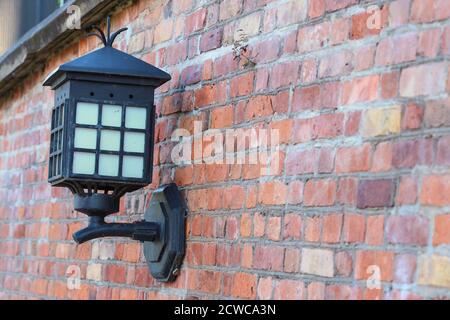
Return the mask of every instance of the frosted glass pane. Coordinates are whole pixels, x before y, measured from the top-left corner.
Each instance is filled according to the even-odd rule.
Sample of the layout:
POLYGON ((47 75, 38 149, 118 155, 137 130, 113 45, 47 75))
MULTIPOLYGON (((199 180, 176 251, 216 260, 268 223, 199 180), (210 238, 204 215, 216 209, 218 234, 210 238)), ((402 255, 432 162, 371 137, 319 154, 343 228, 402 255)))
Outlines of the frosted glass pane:
POLYGON ((102 125, 107 126, 112 126, 119 127, 121 126, 122 114, 122 108, 121 106, 113 105, 103 105, 102 114, 102 125))
POLYGON ((145 129, 146 129, 146 108, 131 107, 127 107, 126 110, 125 126, 128 128, 145 129))
POLYGON ((122 176, 124 177, 137 178, 142 178, 143 176, 143 158, 141 157, 129 156, 124 156, 123 159, 122 176))
POLYGON ((119 156, 117 155, 108 155, 100 154, 99 159, 99 173, 100 175, 109 176, 118 176, 119 168, 119 156))
POLYGON ((120 149, 120 131, 106 130, 101 130, 100 148, 101 150, 114 151, 119 151, 120 149))
POLYGON ((76 128, 75 131, 75 140, 74 142, 75 148, 96 149, 97 137, 97 131, 96 129, 76 128))
POLYGON ((144 153, 145 143, 145 134, 143 133, 129 132, 125 132, 124 143, 124 151, 129 152, 131 152, 144 153))
POLYGON ((76 152, 74 153, 73 164, 73 173, 80 174, 94 174, 95 170, 95 154, 93 153, 76 152))
POLYGON ((76 123, 81 124, 93 125, 97 125, 98 123, 98 104, 81 102, 77 102, 76 119, 76 123))

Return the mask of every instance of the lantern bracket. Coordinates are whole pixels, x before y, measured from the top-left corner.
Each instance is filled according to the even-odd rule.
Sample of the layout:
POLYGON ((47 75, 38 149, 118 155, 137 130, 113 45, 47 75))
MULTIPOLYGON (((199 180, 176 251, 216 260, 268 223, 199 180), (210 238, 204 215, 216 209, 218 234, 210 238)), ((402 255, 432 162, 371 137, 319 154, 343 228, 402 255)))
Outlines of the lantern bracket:
POLYGON ((95 32, 91 32, 86 35, 89 36, 95 36, 99 38, 101 40, 105 47, 112 47, 113 44, 117 36, 121 33, 129 29, 127 28, 122 28, 115 32, 111 35, 111 27, 110 16, 108 16, 107 19, 107 32, 106 36, 105 33, 99 27, 94 25, 87 29, 93 29, 97 31, 97 33, 95 32))
POLYGON ((87 227, 73 234, 73 239, 79 244, 102 237, 127 237, 144 243, 144 255, 152 275, 157 280, 165 282, 176 280, 185 252, 185 220, 187 212, 187 208, 176 185, 171 184, 162 186, 153 192, 150 204, 144 215, 144 220, 131 223, 106 223, 104 219, 108 215, 118 210, 119 198, 104 194, 93 194, 85 196, 75 195, 75 210, 85 213, 89 216, 89 222, 87 227))

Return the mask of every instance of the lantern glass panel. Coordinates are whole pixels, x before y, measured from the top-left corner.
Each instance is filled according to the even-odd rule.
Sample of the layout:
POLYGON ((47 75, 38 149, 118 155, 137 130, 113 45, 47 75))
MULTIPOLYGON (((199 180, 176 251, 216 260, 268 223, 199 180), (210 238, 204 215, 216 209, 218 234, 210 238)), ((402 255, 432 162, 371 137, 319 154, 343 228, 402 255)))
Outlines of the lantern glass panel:
POLYGON ((102 124, 103 126, 107 126, 120 127, 122 122, 122 106, 114 105, 103 105, 102 114, 102 124))
POLYGON ((75 152, 73 158, 73 173, 78 174, 94 174, 95 172, 95 153, 77 152, 75 152))
POLYGON ((146 129, 147 110, 145 108, 135 107, 127 107, 126 110, 125 124, 126 128, 141 129, 146 129))
POLYGON ((99 159, 99 173, 100 175, 109 176, 118 176, 119 172, 119 156, 117 155, 112 155, 100 154, 99 159))
POLYGON ((143 157, 129 156, 124 156, 123 158, 122 175, 123 177, 136 178, 142 178, 143 176, 143 157))
POLYGON ((120 149, 120 144, 121 138, 120 131, 108 130, 101 130, 101 135, 100 148, 101 150, 110 151, 119 151, 120 149))
POLYGON ((145 147, 145 135, 144 133, 132 132, 125 132, 124 141, 124 150, 125 152, 129 152, 144 153, 145 147))
POLYGON ((98 113, 99 109, 98 104, 81 102, 77 102, 76 119, 76 123, 78 124, 91 125, 97 125, 98 123, 98 113))
POLYGON ((75 131, 75 139, 74 144, 75 148, 94 149, 96 149, 97 135, 97 131, 96 129, 76 128, 75 131))

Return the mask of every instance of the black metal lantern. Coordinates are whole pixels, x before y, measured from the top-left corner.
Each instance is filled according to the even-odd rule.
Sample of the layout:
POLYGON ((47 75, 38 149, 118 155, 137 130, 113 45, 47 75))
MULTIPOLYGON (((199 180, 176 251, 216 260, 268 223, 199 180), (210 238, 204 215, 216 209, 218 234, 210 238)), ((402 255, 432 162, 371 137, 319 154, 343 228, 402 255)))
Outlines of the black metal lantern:
POLYGON ((144 242, 144 252, 154 277, 164 281, 173 280, 184 254, 184 222, 186 207, 175 185, 164 186, 154 192, 150 206, 145 215, 145 221, 130 224, 118 223, 105 223, 104 217, 118 211, 120 198, 126 193, 148 185, 152 179, 153 149, 155 117, 154 94, 155 89, 171 79, 169 74, 145 62, 112 47, 114 41, 118 34, 126 30, 126 27, 110 35, 110 20, 108 16, 106 36, 98 27, 93 27, 99 33, 90 33, 102 40, 104 47, 79 58, 62 65, 45 80, 44 86, 51 86, 55 93, 55 104, 52 115, 49 167, 49 181, 53 186, 69 188, 75 195, 74 209, 90 216, 89 226, 73 235, 75 241, 81 243, 95 238, 107 236, 123 236, 144 242))

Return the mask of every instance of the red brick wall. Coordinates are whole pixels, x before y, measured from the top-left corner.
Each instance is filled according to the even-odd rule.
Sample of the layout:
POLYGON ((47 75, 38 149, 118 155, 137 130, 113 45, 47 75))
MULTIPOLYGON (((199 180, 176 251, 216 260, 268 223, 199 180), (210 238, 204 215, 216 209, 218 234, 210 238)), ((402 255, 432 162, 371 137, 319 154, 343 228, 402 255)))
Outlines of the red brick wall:
POLYGON ((66 190, 52 189, 46 181, 50 115, 54 94, 41 86, 44 77, 59 64, 90 51, 98 45, 97 39, 84 39, 60 51, 49 53, 48 61, 0 102, 0 298, 116 299, 201 298, 386 299, 450 297, 450 109, 449 90, 450 2, 446 0, 290 0, 230 0, 216 1, 176 0, 141 0, 112 14, 113 29, 127 25, 132 31, 119 37, 117 46, 169 72, 174 78, 158 92, 154 182, 149 188, 125 196, 117 220, 130 222, 141 217, 154 187, 173 180, 181 186, 189 205, 187 252, 180 276, 174 284, 160 284, 150 278, 139 243, 121 239, 103 239, 76 246, 70 235, 85 225, 86 217, 72 210, 72 195, 66 190), (279 128, 281 167, 270 175, 261 175, 259 165, 174 165, 168 157, 174 144, 169 138, 174 128, 192 129, 194 120, 202 121, 204 128, 279 128), (239 28, 249 37, 247 54, 255 64, 233 59, 233 37, 239 28), (81 289, 68 290, 66 271, 70 266, 81 267, 81 289), (378 267, 382 288, 373 290, 366 280, 373 272, 378 267))

